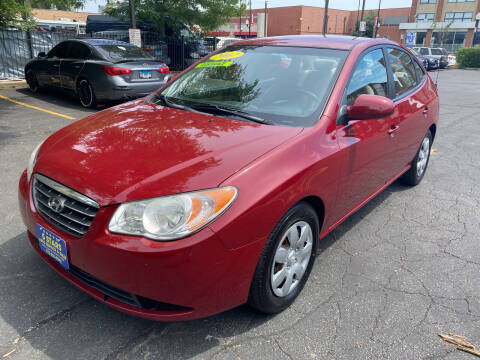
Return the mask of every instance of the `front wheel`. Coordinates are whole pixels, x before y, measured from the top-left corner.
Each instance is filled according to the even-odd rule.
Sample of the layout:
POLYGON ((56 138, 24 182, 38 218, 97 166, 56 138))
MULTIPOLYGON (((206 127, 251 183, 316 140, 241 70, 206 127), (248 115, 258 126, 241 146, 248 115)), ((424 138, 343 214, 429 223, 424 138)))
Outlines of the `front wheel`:
POLYGON ((85 79, 81 79, 78 84, 77 88, 77 92, 81 105, 86 108, 95 108, 97 104, 95 94, 93 89, 90 83, 85 79))
POLYGON ((319 222, 315 211, 308 203, 300 202, 287 212, 276 226, 266 243, 261 255, 255 271, 250 290, 248 303, 258 311, 266 313, 277 313, 291 305, 302 289, 308 278, 312 268, 317 247, 319 232, 319 222))
POLYGON ((37 93, 40 89, 40 87, 38 83, 38 81, 35 74, 32 70, 28 70, 26 74, 26 81, 29 87, 30 91, 34 92, 32 93, 37 93))
POLYGON ((429 129, 427 133, 423 139, 419 149, 415 157, 412 162, 411 167, 400 179, 403 183, 410 186, 414 186, 418 184, 422 180, 427 168, 429 160, 431 147, 433 138, 432 134, 429 129))

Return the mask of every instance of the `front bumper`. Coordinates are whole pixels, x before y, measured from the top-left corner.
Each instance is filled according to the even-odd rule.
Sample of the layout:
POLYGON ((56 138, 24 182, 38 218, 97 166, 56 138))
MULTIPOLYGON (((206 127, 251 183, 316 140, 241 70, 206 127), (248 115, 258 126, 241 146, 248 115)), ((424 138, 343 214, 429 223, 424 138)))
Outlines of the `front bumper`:
POLYGON ((188 320, 208 316, 241 305, 247 301, 251 279, 260 253, 264 244, 263 240, 253 242, 246 246, 234 250, 227 249, 217 235, 208 227, 189 237, 181 240, 168 242, 157 242, 138 237, 110 234, 107 229, 107 224, 117 206, 104 207, 100 209, 87 233, 82 238, 75 238, 52 226, 37 213, 32 200, 31 185, 27 182, 26 170, 19 180, 19 204, 23 220, 28 230, 28 237, 33 247, 46 262, 61 275, 76 286, 98 300, 121 311, 148 319, 166 321, 188 320), (71 269, 67 271, 40 249, 36 237, 35 223, 37 223, 66 240, 68 259, 71 269), (114 295, 120 291, 124 297, 132 296, 133 301, 114 295))

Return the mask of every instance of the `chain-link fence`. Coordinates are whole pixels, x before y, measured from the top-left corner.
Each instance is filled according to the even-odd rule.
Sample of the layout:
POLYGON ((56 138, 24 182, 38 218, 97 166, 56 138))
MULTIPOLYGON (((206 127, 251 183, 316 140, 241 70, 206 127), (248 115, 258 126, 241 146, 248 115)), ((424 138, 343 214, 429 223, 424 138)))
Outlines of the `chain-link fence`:
MULTIPOLYGON (((41 52, 46 53, 61 41, 70 39, 93 38, 119 40, 129 42, 129 36, 127 31, 106 31, 89 34, 76 34, 33 30, 27 32, 10 28, 9 30, 0 30, 0 79, 9 78, 24 78, 24 68, 27 62, 41 52)), ((142 32, 142 48, 153 56, 157 61, 165 63, 174 71, 180 71, 215 49, 218 43, 218 38, 202 39, 190 37, 174 38, 161 38, 158 34, 149 32, 142 32)))

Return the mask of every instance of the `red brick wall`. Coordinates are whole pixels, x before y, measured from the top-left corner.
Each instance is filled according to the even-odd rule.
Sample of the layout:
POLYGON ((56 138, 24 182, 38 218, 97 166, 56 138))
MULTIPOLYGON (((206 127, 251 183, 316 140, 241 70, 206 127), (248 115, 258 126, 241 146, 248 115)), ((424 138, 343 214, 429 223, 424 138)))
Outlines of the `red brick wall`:
MULTIPOLYGON (((321 34, 323 29, 323 23, 324 9, 319 7, 305 6, 291 6, 287 7, 269 8, 267 12, 268 16, 268 36, 311 34, 321 34)), ((354 28, 357 17, 357 10, 351 11, 330 8, 327 15, 329 15, 327 32, 331 34, 344 34, 349 35, 354 28)), ((412 8, 397 8, 395 9, 381 9, 380 14, 381 19, 392 16, 409 16, 412 8)), ((394 41, 400 41, 400 31, 397 26, 389 26, 379 31, 380 36, 386 35, 394 41)), ((264 11, 263 9, 256 9, 252 11, 255 15, 264 11)), ((367 12, 372 11, 376 14, 376 9, 364 10, 367 12)), ((230 20, 232 22, 238 21, 238 18, 230 20)))

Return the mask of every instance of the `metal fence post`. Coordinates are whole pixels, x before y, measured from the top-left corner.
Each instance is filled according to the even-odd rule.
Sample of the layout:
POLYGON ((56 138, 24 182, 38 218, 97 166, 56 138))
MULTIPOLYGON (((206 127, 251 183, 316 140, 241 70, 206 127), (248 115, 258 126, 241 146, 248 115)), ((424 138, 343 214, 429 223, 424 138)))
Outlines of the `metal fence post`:
POLYGON ((27 30, 26 34, 28 49, 29 49, 29 53, 30 59, 34 57, 34 51, 32 41, 32 35, 30 30, 27 30))

